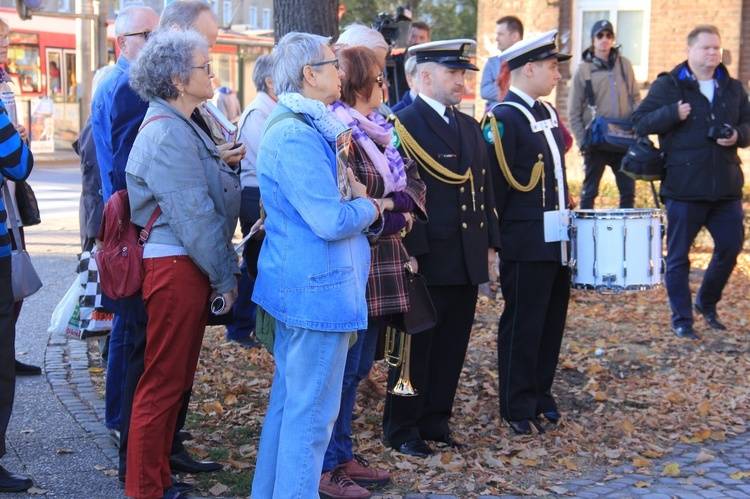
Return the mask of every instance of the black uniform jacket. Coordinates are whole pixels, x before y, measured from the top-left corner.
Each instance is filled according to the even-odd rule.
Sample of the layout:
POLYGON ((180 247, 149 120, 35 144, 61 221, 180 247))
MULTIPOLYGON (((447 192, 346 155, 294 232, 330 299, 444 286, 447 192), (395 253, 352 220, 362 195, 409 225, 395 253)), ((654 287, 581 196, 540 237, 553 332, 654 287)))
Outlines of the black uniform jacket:
MULTIPOLYGON (((515 261, 561 261, 561 246, 559 242, 544 243, 543 212, 566 208, 558 205, 557 183, 555 179, 553 158, 544 134, 531 132, 529 121, 521 111, 511 106, 497 105, 492 111, 497 119, 505 158, 514 178, 523 186, 529 183, 533 166, 539 159, 541 153, 544 164, 544 182, 546 186, 545 199, 543 204, 541 181, 529 192, 525 193, 511 188, 500 170, 493 144, 485 144, 489 153, 495 192, 496 203, 500 218, 501 245, 500 256, 502 260, 515 261)), ((547 108, 543 110, 544 115, 540 116, 518 95, 509 90, 504 101, 519 103, 530 111, 538 121, 549 118, 547 108)), ((565 171, 563 134, 558 126, 552 130, 561 158, 564 177, 565 171)), ((568 202, 567 180, 563 181, 565 188, 564 199, 568 202)))
POLYGON ((499 247, 499 228, 497 219, 488 159, 482 135, 477 122, 471 117, 460 112, 455 113, 459 130, 458 136, 442 117, 422 99, 417 97, 413 104, 396 114, 399 120, 415 140, 433 159, 452 172, 462 175, 470 166, 474 177, 475 199, 472 204, 471 184, 468 180, 460 185, 447 184, 437 179, 420 164, 419 173, 426 186, 426 212, 430 215, 427 224, 415 223, 413 229, 404 239, 404 243, 411 256, 418 257, 419 271, 430 285, 477 285, 488 281, 488 269, 487 252, 490 247, 499 247))

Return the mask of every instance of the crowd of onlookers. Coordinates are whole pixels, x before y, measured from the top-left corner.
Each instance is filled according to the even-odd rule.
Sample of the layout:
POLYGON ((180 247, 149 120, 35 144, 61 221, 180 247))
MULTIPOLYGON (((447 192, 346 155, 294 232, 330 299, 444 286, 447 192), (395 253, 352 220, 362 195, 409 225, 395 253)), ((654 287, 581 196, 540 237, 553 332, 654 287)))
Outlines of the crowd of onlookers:
MULTIPOLYGON (((159 16, 149 7, 129 6, 119 11, 114 28, 120 54, 115 64, 97 72, 90 116, 75 145, 82 164, 81 236, 83 250, 96 249, 103 206, 114 193, 127 189, 133 224, 151 228, 143 245, 144 282, 138 296, 102 301, 116 316, 102 352, 106 361, 105 422, 119 448, 119 479, 128 498, 183 498, 195 485, 174 480, 174 472, 200 473, 220 470, 221 463, 195 460, 182 445, 192 386, 206 324, 226 324, 227 338, 249 349, 264 344, 275 358, 275 373, 260 439, 252 489, 254 498, 291 497, 370 498, 368 487, 387 484, 391 476, 354 452, 352 422, 357 388, 369 375, 386 330, 397 327, 406 332, 405 314, 416 313, 412 279, 422 274, 434 307, 429 328, 410 337, 403 361, 390 369, 388 387, 411 377, 413 393, 384 393, 383 433, 389 446, 416 458, 431 456, 436 447, 466 448, 451 431, 450 417, 474 317, 479 284, 499 279, 506 302, 498 333, 500 415, 517 434, 542 433, 562 419, 551 391, 565 324, 570 285, 566 241, 546 240, 544 213, 575 208, 564 174, 564 154, 573 141, 553 107, 542 101, 560 81, 559 63, 572 57, 557 50, 555 31, 524 39, 522 21, 510 15, 497 20, 497 43, 503 53, 486 64, 481 93, 488 102, 487 128, 456 109, 463 95, 465 71, 479 71, 469 58, 473 40, 430 41, 429 25, 412 23, 407 54, 399 59, 408 89, 393 110, 387 109, 389 44, 377 30, 353 24, 336 40, 296 31, 282 36, 271 55, 257 57, 252 75, 257 96, 243 111, 234 91, 215 78, 210 57, 219 29, 210 5, 200 0, 180 0, 168 4, 159 16), (241 265, 232 241, 238 221, 244 238, 241 265)), ((586 146, 588 128, 597 115, 633 121, 639 134, 658 133, 669 156, 661 192, 668 214, 667 288, 673 312, 673 333, 694 340, 688 278, 690 242, 705 224, 716 240, 716 252, 693 307, 714 328, 723 329, 715 309, 742 244, 741 175, 735 149, 750 144, 750 104, 744 91, 719 62, 720 37, 714 26, 700 26, 688 36, 688 59, 671 72, 680 89, 670 89, 671 79, 659 78, 641 105, 632 65, 616 48, 614 25, 603 19, 592 26, 591 43, 575 73, 568 106, 568 122, 584 156, 585 177, 580 205, 592 210, 603 171, 608 164, 616 175, 623 210, 634 206, 634 183, 618 171, 623 154, 586 146), (706 129, 726 122, 727 136, 706 137, 706 129)), ((10 249, 24 244, 10 236, 4 222, 0 227, 0 428, 3 436, 12 408, 15 373, 35 369, 13 361, 14 321, 21 307, 10 291, 10 249)), ((23 181, 33 164, 22 126, 14 126, 0 106, 0 163, 4 180, 23 181)), ((0 491, 24 491, 33 484, 0 468, 0 491)), ((7 24, 0 22, 0 64, 7 55, 7 24)))

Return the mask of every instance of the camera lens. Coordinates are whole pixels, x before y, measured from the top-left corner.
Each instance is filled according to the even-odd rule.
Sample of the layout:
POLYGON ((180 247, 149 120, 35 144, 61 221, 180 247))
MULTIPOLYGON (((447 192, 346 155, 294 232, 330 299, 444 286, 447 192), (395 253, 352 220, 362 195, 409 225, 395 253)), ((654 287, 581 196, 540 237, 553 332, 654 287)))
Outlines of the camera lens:
POLYGON ((215 297, 211 303, 210 308, 212 313, 217 314, 221 313, 224 309, 226 304, 224 297, 220 295, 215 297))

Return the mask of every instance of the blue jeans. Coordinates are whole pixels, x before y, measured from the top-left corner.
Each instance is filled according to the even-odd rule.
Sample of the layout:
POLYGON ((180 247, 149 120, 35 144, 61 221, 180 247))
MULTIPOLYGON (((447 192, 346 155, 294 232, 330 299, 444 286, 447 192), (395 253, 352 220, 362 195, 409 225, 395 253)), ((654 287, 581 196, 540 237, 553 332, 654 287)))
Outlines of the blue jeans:
POLYGON ((705 311, 713 312, 721 298, 723 290, 736 264, 737 257, 742 249, 744 234, 743 222, 744 216, 741 200, 706 202, 688 202, 665 198, 667 213, 667 250, 665 283, 672 313, 671 321, 675 327, 693 325, 692 303, 689 281, 690 262, 689 253, 694 240, 701 228, 705 225, 714 240, 714 250, 696 297, 696 303, 705 311))
POLYGON ((324 472, 328 471, 339 465, 350 461, 354 458, 351 435, 351 424, 357 389, 361 380, 367 377, 373 364, 379 329, 379 322, 370 318, 367 329, 358 331, 357 342, 348 350, 344 375, 340 409, 326 453, 322 468, 324 472))
POLYGON ((115 313, 113 327, 110 335, 105 390, 105 424, 107 428, 119 430, 121 410, 128 362, 133 350, 133 332, 137 327, 137 323, 115 313))
POLYGON ((343 377, 350 333, 323 332, 290 326, 277 320, 274 353, 276 366, 269 404, 263 425, 252 489, 252 497, 256 499, 288 498, 317 499, 324 456, 340 406, 343 377))

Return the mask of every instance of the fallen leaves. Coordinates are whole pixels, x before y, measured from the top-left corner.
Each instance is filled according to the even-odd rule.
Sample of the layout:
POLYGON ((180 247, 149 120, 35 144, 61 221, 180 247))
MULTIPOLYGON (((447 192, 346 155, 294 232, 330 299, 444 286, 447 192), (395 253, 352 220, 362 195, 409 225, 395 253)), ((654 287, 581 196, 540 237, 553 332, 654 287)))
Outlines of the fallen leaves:
MULTIPOLYGON (((456 438, 471 445, 468 450, 439 449, 430 459, 418 459, 389 450, 382 440, 381 418, 384 400, 357 397, 359 418, 352 423, 355 450, 366 457, 372 466, 391 471, 395 498, 408 492, 458 495, 466 498, 484 495, 565 495, 564 482, 621 464, 629 465, 642 476, 699 477, 703 471, 655 460, 668 459, 677 443, 696 444, 696 464, 711 462, 713 454, 702 447, 745 432, 750 405, 750 348, 745 337, 750 316, 750 255, 744 251, 718 309, 729 330, 717 333, 707 329, 703 320, 697 317, 695 326, 703 341, 686 343, 669 332, 669 307, 664 289, 610 296, 584 291, 572 290, 568 319, 553 392, 564 418, 555 428, 547 424, 545 436, 515 437, 498 415, 496 324, 504 302, 480 297, 475 323, 454 407, 452 430, 456 438)), ((209 328, 206 334, 190 407, 195 419, 188 428, 197 440, 189 450, 200 458, 213 457, 217 449, 225 453, 226 473, 252 475, 257 457, 258 438, 266 408, 274 369, 273 359, 263 350, 246 350, 225 341, 223 329, 209 328), (247 432, 248 438, 235 438, 236 432, 247 432)), ((248 496, 249 492, 222 478, 200 488, 204 494, 248 496)), ((712 252, 696 248, 692 254, 691 287, 694 294, 712 252)), ((750 472, 737 472, 729 476, 737 480, 750 479, 750 472)), ((383 381, 387 370, 376 362, 375 374, 383 381)), ((647 478, 633 484, 638 488, 652 487, 647 478)), ((604 481, 621 477, 608 471, 604 481)))

